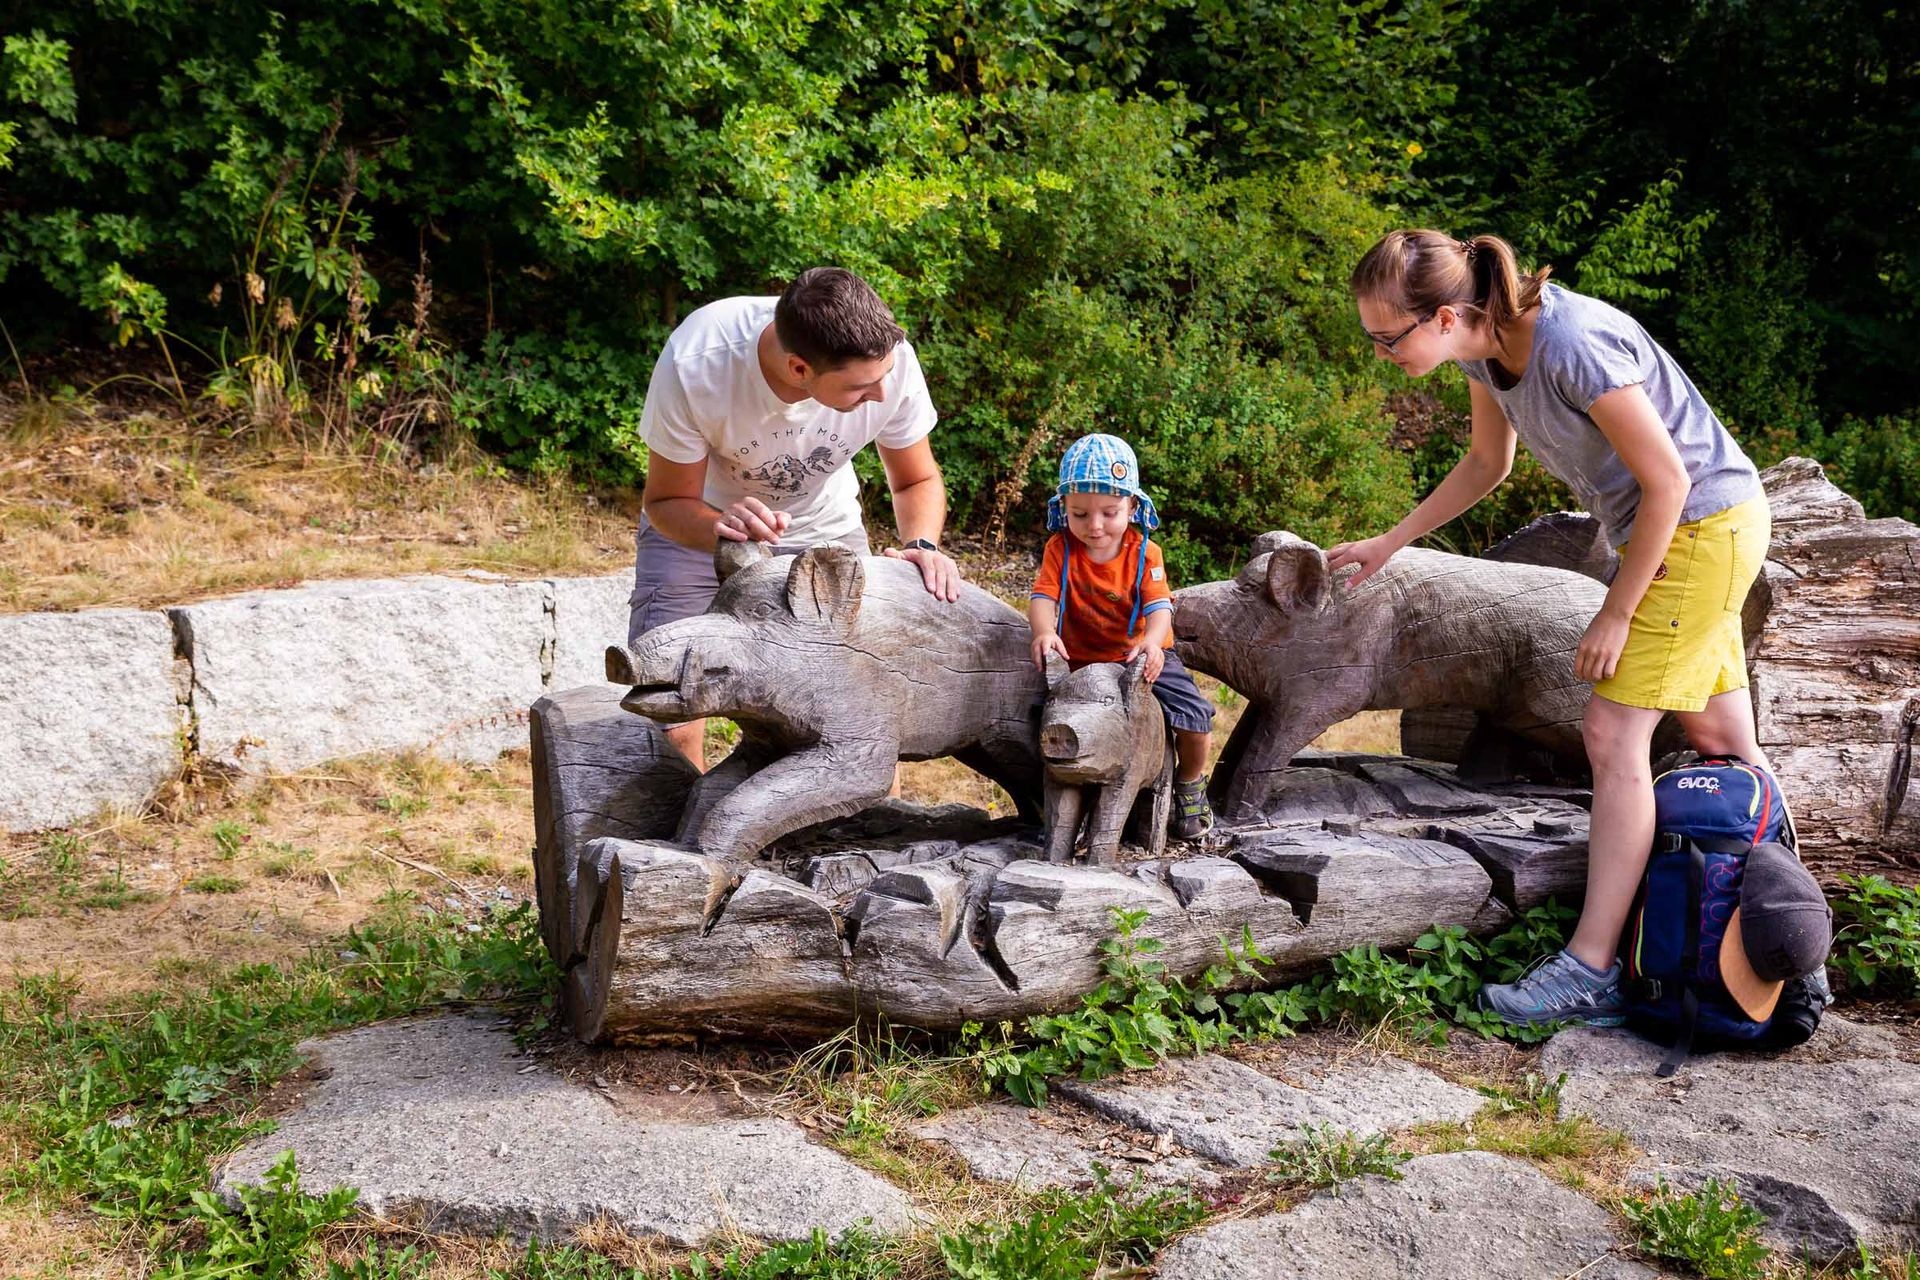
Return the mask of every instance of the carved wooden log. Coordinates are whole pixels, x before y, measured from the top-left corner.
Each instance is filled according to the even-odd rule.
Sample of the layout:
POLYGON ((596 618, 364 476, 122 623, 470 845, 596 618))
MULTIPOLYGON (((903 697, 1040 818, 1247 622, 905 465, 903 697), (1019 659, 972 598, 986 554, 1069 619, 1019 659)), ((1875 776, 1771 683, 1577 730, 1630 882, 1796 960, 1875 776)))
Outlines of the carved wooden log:
POLYGON ((1591 688, 1573 676, 1572 663, 1580 638, 1604 598, 1604 587, 1579 574, 1535 566, 1499 564, 1420 549, 1403 550, 1357 588, 1336 587, 1321 549, 1283 532, 1258 538, 1252 559, 1234 580, 1186 587, 1174 595, 1177 648, 1189 666, 1219 678, 1250 700, 1213 773, 1219 811, 1231 821, 1262 815, 1291 758, 1327 727, 1364 709, 1443 706, 1478 709, 1499 725, 1576 763, 1585 763, 1578 728, 1591 688))
POLYGON ((816 547, 792 558, 774 558, 759 544, 729 544, 716 560, 724 582, 707 613, 654 628, 628 649, 608 650, 608 679, 633 686, 623 705, 642 715, 669 722, 725 715, 744 726, 740 746, 696 784, 682 817, 677 840, 714 857, 746 860, 786 833, 863 809, 887 796, 897 762, 951 755, 1003 785, 1025 814, 1038 816, 1041 769, 1035 738, 1035 716, 1043 684, 1029 657, 1029 629, 1019 613, 975 586, 963 585, 957 602, 938 601, 924 590, 918 570, 905 561, 861 557, 837 546, 816 547))
POLYGON ((1911 782, 1914 739, 1920 716, 1920 527, 1901 519, 1866 519, 1860 505, 1829 482, 1817 462, 1794 457, 1764 472, 1774 519, 1773 549, 1746 611, 1759 740, 1777 768, 1805 847, 1815 860, 1822 845, 1838 845, 1920 864, 1920 798, 1911 782))
POLYGON ((670 744, 658 726, 621 708, 619 689, 597 684, 558 692, 535 701, 530 710, 531 764, 534 777, 535 850, 534 873, 537 900, 549 950, 563 969, 579 958, 564 923, 570 920, 578 851, 600 835, 644 840, 671 835, 698 771, 670 744))
POLYGON ((1173 761, 1164 715, 1143 676, 1145 657, 1128 664, 1094 663, 1070 673, 1066 662, 1049 652, 1045 675, 1049 691, 1040 726, 1040 744, 1046 770, 1044 793, 1048 859, 1057 863, 1071 860, 1079 832, 1085 827, 1088 864, 1105 865, 1114 862, 1125 825, 1144 789, 1150 796, 1137 842, 1153 858, 1164 850, 1171 797, 1173 761))
POLYGON ((1221 939, 1238 939, 1244 926, 1274 964, 1269 979, 1297 973, 1354 944, 1407 945, 1435 922, 1490 930, 1551 892, 1578 891, 1585 814, 1561 795, 1538 788, 1473 789, 1444 768, 1404 760, 1331 755, 1305 774, 1344 781, 1319 788, 1326 820, 1222 830, 1220 854, 1112 868, 1058 865, 1034 859, 1038 846, 1006 836, 964 843, 918 840, 889 850, 878 827, 864 835, 869 847, 812 854, 803 865, 813 887, 657 842, 599 838, 578 849, 574 899, 567 905, 567 1012, 581 1039, 638 1042, 703 1034, 766 1036, 828 1034, 864 1017, 935 1028, 1065 1009, 1101 980, 1099 944, 1113 933, 1113 908, 1146 909, 1142 935, 1161 939, 1169 972, 1191 976, 1222 957, 1221 939), (864 871, 834 886, 831 877, 858 864, 864 871))

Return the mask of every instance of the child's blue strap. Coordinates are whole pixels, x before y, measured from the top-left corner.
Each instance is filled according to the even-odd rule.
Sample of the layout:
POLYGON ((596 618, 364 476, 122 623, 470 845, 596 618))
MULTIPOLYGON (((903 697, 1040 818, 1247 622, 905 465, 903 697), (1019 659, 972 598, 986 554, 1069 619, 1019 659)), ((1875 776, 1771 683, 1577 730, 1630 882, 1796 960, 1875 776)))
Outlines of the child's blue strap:
POLYGON ((1133 604, 1127 631, 1127 639, 1131 639, 1141 617, 1142 599, 1142 591, 1149 539, 1143 531, 1140 545, 1133 591, 1133 604))
MULTIPOLYGON (((1126 636, 1130 641, 1141 619, 1144 579, 1149 537, 1143 532, 1136 565, 1135 582, 1133 588, 1133 603, 1126 636)), ((1071 549, 1071 540, 1064 531, 1056 535, 1062 540, 1062 564, 1058 607, 1057 630, 1063 633, 1066 621, 1068 598, 1068 584, 1071 549)))
POLYGON ((1054 536, 1060 537, 1062 549, 1062 565, 1059 598, 1057 612, 1056 634, 1063 632, 1066 622, 1068 599, 1068 579, 1071 541, 1066 532, 1062 531, 1054 536))

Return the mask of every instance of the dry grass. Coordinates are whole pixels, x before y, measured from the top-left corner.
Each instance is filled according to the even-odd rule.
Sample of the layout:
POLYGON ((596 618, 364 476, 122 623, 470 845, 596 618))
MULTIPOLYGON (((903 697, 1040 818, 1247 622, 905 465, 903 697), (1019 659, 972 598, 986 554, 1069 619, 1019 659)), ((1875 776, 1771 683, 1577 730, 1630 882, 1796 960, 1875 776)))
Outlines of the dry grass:
POLYGON ((331 453, 228 437, 216 428, 157 413, 111 414, 0 401, 0 611, 165 605, 224 592, 318 579, 482 569, 513 575, 611 573, 630 565, 637 494, 585 494, 562 482, 512 480, 470 446, 432 460, 390 454, 371 442, 331 453))
POLYGON ((113 821, 94 830, 0 837, 0 971, 61 974, 77 984, 84 1005, 104 1004, 132 991, 209 976, 242 962, 287 960, 364 920, 385 895, 409 892, 467 910, 493 898, 531 894, 531 781, 524 751, 486 767, 461 766, 423 755, 366 758, 203 790, 173 811, 113 821))
POLYGON ((53 1203, 37 1197, 25 1197, 0 1204, 0 1280, 138 1280, 148 1272, 136 1248, 118 1238, 101 1218, 76 1206, 53 1203))

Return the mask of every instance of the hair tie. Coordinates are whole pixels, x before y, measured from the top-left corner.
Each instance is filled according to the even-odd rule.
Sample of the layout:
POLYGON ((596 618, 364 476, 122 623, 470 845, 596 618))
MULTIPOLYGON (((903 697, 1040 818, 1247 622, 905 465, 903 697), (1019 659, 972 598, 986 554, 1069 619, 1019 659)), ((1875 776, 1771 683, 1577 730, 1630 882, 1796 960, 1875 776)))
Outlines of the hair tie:
POLYGON ((1456 242, 1457 246, 1469 262, 1473 261, 1478 252, 1478 245, 1469 241, 1461 240, 1456 242))

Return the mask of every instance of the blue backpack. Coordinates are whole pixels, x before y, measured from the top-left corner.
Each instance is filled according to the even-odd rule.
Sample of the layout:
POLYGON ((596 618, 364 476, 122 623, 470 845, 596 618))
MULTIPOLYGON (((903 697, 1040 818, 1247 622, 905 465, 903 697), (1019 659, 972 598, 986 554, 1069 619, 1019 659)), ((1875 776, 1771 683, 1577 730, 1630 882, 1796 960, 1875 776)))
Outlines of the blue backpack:
POLYGON ((1797 841, 1778 784, 1767 771, 1733 757, 1704 758, 1662 773, 1654 782, 1656 821, 1654 846, 1621 939, 1622 985, 1628 1024, 1650 1038, 1673 1046, 1655 1074, 1671 1077, 1694 1047, 1780 1049, 1803 1043, 1812 1035, 1828 1000, 1824 970, 1787 982, 1771 1017, 1755 1021, 1733 999, 1719 977, 1719 950, 1732 912, 1739 903, 1746 861, 1754 847, 1776 841, 1792 851, 1797 841))

